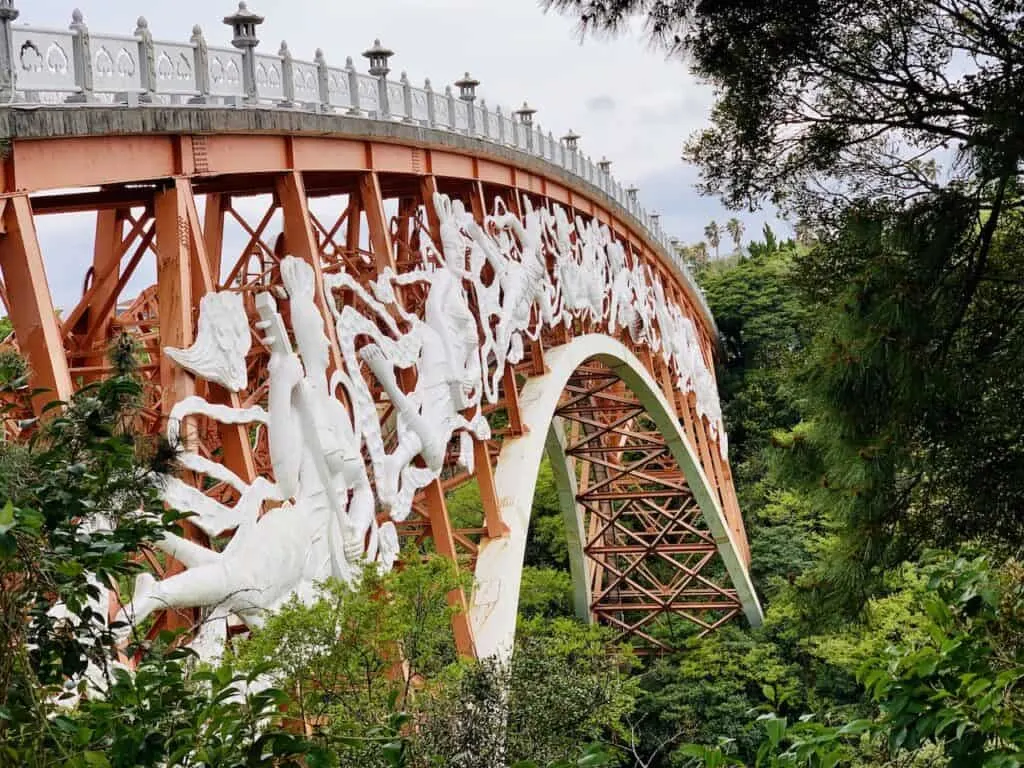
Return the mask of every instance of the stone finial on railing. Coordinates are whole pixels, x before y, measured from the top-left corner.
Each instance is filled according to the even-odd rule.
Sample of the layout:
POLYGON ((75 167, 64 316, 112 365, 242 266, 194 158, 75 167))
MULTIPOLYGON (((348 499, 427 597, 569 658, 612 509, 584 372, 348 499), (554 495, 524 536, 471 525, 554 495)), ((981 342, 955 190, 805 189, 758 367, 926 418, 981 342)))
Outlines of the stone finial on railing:
POLYGON ((635 214, 639 211, 638 188, 634 185, 632 185, 625 189, 626 201, 626 208, 635 214))
POLYGON ((524 101, 522 107, 513 113, 518 119, 518 124, 521 130, 525 132, 525 141, 527 151, 533 152, 534 139, 532 126, 533 122, 533 117, 536 113, 536 110, 529 106, 528 102, 524 101))
POLYGON ((480 85, 480 81, 472 77, 467 70, 461 79, 457 80, 454 84, 459 90, 459 99, 467 103, 467 128, 469 136, 475 136, 476 134, 474 102, 476 98, 476 88, 480 85))
POLYGON ((578 155, 578 141, 580 136, 571 129, 560 140, 564 148, 564 151, 568 153, 568 162, 562 164, 574 171, 577 171, 578 155))
POLYGON ((189 100, 189 104, 205 104, 209 102, 211 87, 208 47, 200 25, 195 25, 192 30, 190 42, 193 47, 194 71, 198 95, 189 100))
POLYGON ((436 108, 433 91, 430 79, 426 78, 424 82, 424 90, 426 94, 428 122, 428 126, 433 128, 437 126, 436 113, 436 108))
POLYGON ((223 23, 231 27, 233 32, 232 45, 242 52, 243 64, 243 86, 246 100, 252 102, 258 100, 258 92, 256 80, 256 72, 255 49, 259 42, 256 32, 257 26, 263 23, 264 17, 249 10, 245 0, 240 0, 237 11, 233 14, 223 18, 223 23))
POLYGON ((283 108, 291 108, 295 106, 295 88, 294 65, 293 58, 286 41, 282 41, 279 50, 278 55, 281 61, 283 99, 280 105, 283 108))
POLYGON ((368 73, 377 79, 378 89, 378 100, 380 113, 379 117, 388 118, 391 114, 387 84, 387 76, 390 72, 389 59, 394 55, 393 51, 381 45, 380 39, 375 39, 372 47, 363 52, 362 56, 369 61, 368 73))
POLYGON ((512 138, 505 135, 505 123, 503 119, 503 114, 501 106, 499 104, 495 111, 497 128, 498 130, 497 141, 501 144, 505 144, 512 138))
POLYGON ((400 83, 402 87, 403 105, 403 116, 402 121, 408 123, 414 123, 413 109, 412 86, 407 74, 404 70, 400 77, 400 83))
POLYGON ((445 90, 445 98, 447 98, 449 122, 448 128, 454 132, 457 130, 457 117, 456 100, 450 85, 446 85, 445 90))
POLYGON ((485 99, 480 99, 480 108, 483 126, 479 126, 479 135, 487 139, 493 139, 494 137, 490 135, 490 125, 488 108, 485 99))
POLYGON ((358 77, 353 61, 351 57, 347 57, 345 68, 349 86, 350 102, 351 106, 347 112, 350 116, 360 116, 360 95, 358 77))
POLYGON ((140 82, 143 90, 139 95, 139 101, 145 103, 153 103, 157 85, 157 76, 155 58, 155 50, 152 33, 149 29, 148 22, 145 17, 141 16, 137 19, 137 25, 134 35, 139 41, 140 82))
POLYGON ((15 55, 12 31, 12 24, 21 13, 14 5, 14 0, 0 0, 0 100, 7 101, 13 100, 16 87, 15 62, 15 55))
POLYGON ((73 61, 76 85, 80 91, 67 97, 66 102, 71 103, 85 103, 93 101, 93 66, 89 33, 81 10, 75 8, 72 14, 72 22, 69 26, 69 30, 73 33, 73 61))
POLYGON ((330 79, 327 61, 324 52, 322 48, 317 48, 314 55, 314 61, 317 71, 317 78, 320 110, 326 112, 333 112, 333 107, 330 97, 330 79))
POLYGON ((613 194, 613 180, 611 176, 611 169, 612 161, 603 156, 597 164, 600 174, 598 181, 598 186, 604 191, 609 194, 613 194))

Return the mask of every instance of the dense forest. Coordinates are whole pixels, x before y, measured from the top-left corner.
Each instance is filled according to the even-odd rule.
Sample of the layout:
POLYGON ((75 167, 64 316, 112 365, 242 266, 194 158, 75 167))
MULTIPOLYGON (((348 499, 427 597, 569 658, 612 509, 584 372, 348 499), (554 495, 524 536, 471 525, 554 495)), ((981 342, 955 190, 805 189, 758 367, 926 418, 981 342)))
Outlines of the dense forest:
MULTIPOLYGON (((605 630, 575 621, 562 523, 549 470, 542 473, 535 500, 514 657, 508 665, 460 660, 453 649, 445 594, 459 583, 444 561, 432 558, 384 576, 369 568, 355 591, 327 583, 314 606, 291 603, 211 668, 200 664, 168 635, 133 642, 134 673, 108 660, 119 639, 93 622, 96 578, 128 583, 139 567, 130 553, 178 519, 159 505, 155 478, 173 462, 173 450, 133 432, 141 395, 130 343, 113 348, 119 375, 81 392, 26 445, 0 446, 0 766, 115 768, 134 766, 613 766, 1002 768, 1024 764, 1024 567, 1018 558, 1024 535, 1024 222, 1018 184, 1024 148, 1024 3, 1008 0, 548 0, 543 4, 579 19, 583 34, 614 33, 638 18, 653 40, 718 88, 711 125, 686 143, 685 158, 702 169, 702 190, 737 208, 771 202, 799 226, 799 237, 782 239, 768 228, 744 245, 739 221, 708 228, 697 274, 719 328, 718 377, 735 479, 750 538, 754 579, 767 611, 763 628, 735 623, 661 657, 637 658, 605 630), (106 696, 90 697, 66 683, 83 675, 105 682, 106 696), (76 523, 98 509, 120 524, 83 532, 76 523), (732 255, 718 257, 723 231, 735 244, 732 255), (59 598, 68 615, 50 611, 59 598)), ((0 386, 23 387, 24 362, 0 356, 0 386)), ((470 490, 448 500, 452 516, 472 513, 477 501, 470 490)))

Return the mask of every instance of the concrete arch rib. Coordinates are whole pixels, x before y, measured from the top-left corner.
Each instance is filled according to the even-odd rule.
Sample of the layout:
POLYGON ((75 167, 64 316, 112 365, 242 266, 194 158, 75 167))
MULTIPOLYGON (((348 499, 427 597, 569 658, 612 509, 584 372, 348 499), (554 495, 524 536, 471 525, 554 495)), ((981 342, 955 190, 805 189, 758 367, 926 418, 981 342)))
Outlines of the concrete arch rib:
MULTIPOLYGON (((479 554, 475 571, 476 584, 469 612, 479 657, 508 658, 512 653, 525 549, 538 470, 546 449, 560 454, 557 431, 550 429, 563 391, 576 369, 589 360, 597 360, 613 371, 631 389, 666 440, 669 450, 684 474, 710 530, 749 623, 758 627, 764 619, 761 606, 721 507, 717 503, 695 453, 665 397, 641 362, 618 340, 604 335, 594 334, 576 337, 569 343, 547 351, 545 360, 549 373, 529 380, 520 396, 520 406, 527 434, 504 442, 494 474, 502 515, 510 530, 506 537, 488 541, 479 554)), ((574 559, 583 558, 580 536, 573 537, 570 524, 570 548, 575 548, 574 559)), ((562 482, 560 492, 565 496, 567 485, 562 482)))

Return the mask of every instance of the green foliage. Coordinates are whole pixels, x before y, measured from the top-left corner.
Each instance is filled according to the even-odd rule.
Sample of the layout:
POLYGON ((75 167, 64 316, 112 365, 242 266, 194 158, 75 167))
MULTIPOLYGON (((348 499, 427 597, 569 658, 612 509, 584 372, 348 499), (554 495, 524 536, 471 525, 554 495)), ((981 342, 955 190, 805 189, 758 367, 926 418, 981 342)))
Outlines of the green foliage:
POLYGON ((539 468, 531 515, 530 528, 525 557, 525 564, 529 566, 568 570, 569 562, 565 523, 563 519, 550 464, 546 457, 539 468))
POLYGON ((709 269, 700 273, 700 282, 716 320, 723 355, 720 387, 730 439, 731 461, 738 466, 749 460, 766 447, 774 430, 795 424, 799 416, 788 388, 787 372, 814 332, 812 315, 801 292, 791 279, 795 255, 794 249, 772 251, 740 262, 726 270, 709 269))
POLYGON ((832 516, 842 527, 819 575, 818 595, 827 605, 857 607, 879 582, 886 568, 916 554, 922 544, 954 545, 979 538, 994 546, 1015 546, 1024 540, 1024 455, 1019 435, 1024 427, 1019 404, 1024 393, 1024 364, 1016 349, 1022 325, 1020 275, 1024 269, 1020 216, 1006 215, 983 249, 976 242, 975 202, 959 195, 946 195, 902 213, 863 209, 850 213, 840 234, 801 258, 798 275, 810 297, 825 306, 819 331, 798 376, 807 422, 777 439, 787 459, 779 464, 781 480, 800 490, 819 512, 832 516))
POLYGON ((889 766, 914 764, 919 757, 926 764, 940 763, 952 768, 1017 766, 1024 757, 1024 721, 1018 683, 1024 676, 1021 623, 1024 612, 1024 568, 1014 560, 995 570, 983 555, 972 559, 940 557, 931 568, 924 605, 928 617, 920 631, 905 633, 897 644, 868 652, 856 675, 877 708, 872 717, 851 720, 840 726, 827 726, 805 717, 793 723, 773 713, 758 719, 766 733, 753 760, 733 759, 722 746, 689 745, 681 751, 699 765, 809 766, 852 766, 871 754, 870 765, 889 766))
POLYGON ((399 712, 413 712, 413 682, 439 678, 456 660, 450 622, 454 609, 447 604, 446 595, 460 585, 450 561, 436 555, 417 565, 414 551, 405 553, 409 566, 382 575, 373 565, 364 567, 355 590, 340 582, 325 583, 317 601, 307 607, 294 598, 249 639, 239 643, 232 664, 250 675, 263 668, 276 686, 292 693, 290 712, 298 721, 316 724, 316 739, 346 764, 388 765, 380 734, 399 712))
POLYGON ((594 626, 587 626, 569 619, 520 619, 509 679, 507 753, 510 761, 533 759, 540 763, 574 759, 579 746, 595 740, 621 736, 624 718, 632 711, 637 693, 636 681, 627 676, 634 662, 628 651, 610 645, 610 631, 594 626))
POLYGON ((127 579, 141 568, 131 556, 176 519, 164 513, 157 496, 157 476, 171 468, 173 450, 134 433, 140 393, 138 382, 129 373, 82 390, 66 405, 55 404, 28 446, 0 443, 0 646, 6 650, 0 657, 0 765, 33 768, 134 768, 138 766, 297 766, 301 757, 309 768, 324 764, 311 743, 282 729, 277 711, 284 695, 272 688, 255 694, 244 690, 246 680, 223 673, 197 673, 190 652, 170 650, 171 636, 162 636, 152 647, 139 649, 143 657, 133 675, 109 663, 116 649, 115 627, 108 628, 89 603, 100 595, 98 585, 127 579), (88 669, 102 696, 88 688, 82 674, 88 669), (99 515, 109 526, 82 526, 99 515), (65 609, 61 616, 49 610, 58 599, 65 609), (77 689, 67 689, 67 681, 79 680, 77 689), (77 708, 64 704, 80 696, 77 708))
POLYGON ((568 571, 524 566, 520 588, 519 607, 519 614, 526 618, 546 617, 551 618, 572 616, 574 612, 574 591, 571 577, 568 571))

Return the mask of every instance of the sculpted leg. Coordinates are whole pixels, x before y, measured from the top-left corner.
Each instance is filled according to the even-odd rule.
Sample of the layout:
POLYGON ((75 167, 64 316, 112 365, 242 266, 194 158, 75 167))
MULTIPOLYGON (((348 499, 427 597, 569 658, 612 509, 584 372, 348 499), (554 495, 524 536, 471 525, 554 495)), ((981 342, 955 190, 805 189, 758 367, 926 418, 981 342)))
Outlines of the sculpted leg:
POLYGON ((156 546, 162 551, 173 557, 190 569, 204 565, 212 565, 218 563, 221 557, 219 553, 189 541, 174 534, 165 533, 160 541, 156 541, 156 546))
POLYGON ((364 555, 366 536, 374 521, 375 503, 374 495, 368 483, 354 488, 349 507, 349 519, 352 530, 351 535, 346 537, 346 541, 350 540, 359 546, 358 556, 364 555))
POLYGON ((136 581, 135 594, 129 606, 122 610, 118 618, 122 621, 129 617, 137 623, 148 617, 153 611, 164 608, 204 607, 218 604, 231 596, 237 590, 224 565, 219 562, 217 564, 198 566, 158 582, 148 574, 141 574, 136 581))

